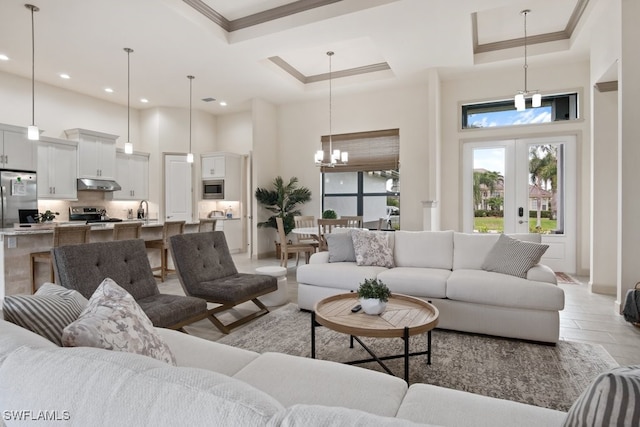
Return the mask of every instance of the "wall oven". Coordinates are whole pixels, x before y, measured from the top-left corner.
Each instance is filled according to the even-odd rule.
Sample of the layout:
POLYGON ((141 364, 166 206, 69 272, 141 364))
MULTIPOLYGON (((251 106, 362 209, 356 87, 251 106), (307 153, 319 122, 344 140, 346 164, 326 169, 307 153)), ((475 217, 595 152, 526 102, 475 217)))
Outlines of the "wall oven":
POLYGON ((224 199, 224 180, 220 179, 215 180, 202 180, 202 199, 224 199))

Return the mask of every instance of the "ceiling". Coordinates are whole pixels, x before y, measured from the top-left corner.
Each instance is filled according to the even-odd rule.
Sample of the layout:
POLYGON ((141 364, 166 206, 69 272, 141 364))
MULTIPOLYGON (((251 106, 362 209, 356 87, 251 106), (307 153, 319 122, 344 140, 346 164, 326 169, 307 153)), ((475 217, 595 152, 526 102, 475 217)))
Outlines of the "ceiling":
POLYGON ((596 0, 333 0, 158 0, 0 0, 3 24, 0 28, 0 53, 10 58, 0 62, 0 71, 31 78, 31 11, 24 6, 28 1, 41 9, 35 13, 35 81, 127 105, 127 47, 135 50, 130 55, 131 79, 131 106, 135 108, 168 107, 189 108, 189 75, 194 75, 193 88, 194 108, 218 114, 248 110, 252 99, 260 98, 278 105, 327 97, 328 51, 336 52, 331 59, 334 94, 397 87, 419 81, 428 69, 437 68, 443 79, 502 66, 522 70, 523 9, 533 9, 527 17, 529 67, 549 61, 574 62, 588 57, 589 12, 596 0), (70 79, 59 78, 60 73, 69 73, 70 79), (216 102, 203 102, 203 98, 215 98, 216 102), (220 99, 228 102, 226 107, 219 106, 220 99), (108 86, 114 93, 104 92, 108 86))

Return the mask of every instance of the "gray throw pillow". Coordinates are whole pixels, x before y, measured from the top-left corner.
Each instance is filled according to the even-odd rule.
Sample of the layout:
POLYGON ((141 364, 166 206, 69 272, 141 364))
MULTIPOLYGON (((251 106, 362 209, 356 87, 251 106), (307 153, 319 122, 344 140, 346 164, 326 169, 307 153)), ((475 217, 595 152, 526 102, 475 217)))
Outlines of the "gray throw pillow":
POLYGON ((487 255, 482 266, 483 270, 507 274, 523 278, 526 278, 528 270, 539 262, 542 256, 548 248, 548 245, 521 241, 501 234, 498 240, 487 255))
POLYGON ((352 238, 350 232, 346 232, 342 233, 329 233, 323 236, 327 241, 329 256, 329 262, 356 262, 356 258, 352 238))
POLYGON ((6 296, 3 303, 4 319, 40 335, 45 338, 60 346, 63 329, 77 319, 89 302, 78 292, 52 283, 45 283, 38 289, 34 295, 16 295, 6 296))
POLYGON ((570 409, 563 425, 567 427, 572 426, 628 426, 637 425, 640 421, 640 408, 638 404, 640 400, 640 365, 615 368, 598 376, 583 392, 570 409))

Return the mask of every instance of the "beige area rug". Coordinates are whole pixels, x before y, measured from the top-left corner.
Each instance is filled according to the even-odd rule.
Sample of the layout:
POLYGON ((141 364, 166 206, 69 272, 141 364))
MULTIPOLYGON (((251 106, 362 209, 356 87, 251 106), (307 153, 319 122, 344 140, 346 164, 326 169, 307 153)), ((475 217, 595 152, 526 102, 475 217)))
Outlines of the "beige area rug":
MULTIPOLYGON (((618 365, 602 346, 590 344, 564 341, 552 346, 471 334, 435 330, 432 334, 432 365, 426 365, 426 356, 415 356, 410 359, 410 383, 421 382, 566 411, 583 390, 597 374, 618 365)), ((223 338, 217 342, 258 352, 278 352, 310 358, 310 313, 299 310, 295 304, 290 304, 276 310, 223 338)), ((368 354, 356 343, 354 349, 349 349, 349 336, 318 326, 316 332, 316 358, 341 362, 368 358, 368 354)), ((401 353, 404 346, 401 339, 379 339, 366 338, 362 340, 380 356, 401 353)), ((411 351, 426 349, 426 335, 411 337, 411 351)), ((403 376, 403 363, 401 359, 387 361, 388 365, 396 375, 403 376)), ((383 370, 374 362, 359 366, 377 370, 383 370)))

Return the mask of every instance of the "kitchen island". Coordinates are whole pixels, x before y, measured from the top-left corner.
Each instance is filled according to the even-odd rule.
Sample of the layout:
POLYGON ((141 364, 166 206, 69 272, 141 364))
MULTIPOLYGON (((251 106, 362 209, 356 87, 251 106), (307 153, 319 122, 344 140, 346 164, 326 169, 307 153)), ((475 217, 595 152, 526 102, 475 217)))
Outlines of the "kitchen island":
MULTIPOLYGON (((30 252, 47 251, 52 248, 52 241, 53 229, 23 229, 8 228, 0 230, 0 278, 0 300, 6 295, 23 294, 31 294, 30 252)), ((97 223, 91 225, 90 242, 112 241, 113 231, 113 223, 97 223)), ((163 223, 158 221, 139 221, 143 222, 141 234, 141 238, 145 240, 153 240, 162 238, 163 223)), ((49 280, 49 269, 43 264, 36 270, 36 283, 40 284, 49 280)), ((199 223, 195 221, 185 224, 185 233, 197 232, 199 223)), ((149 251, 150 262, 152 266, 160 264, 158 251, 149 251)), ((61 223, 57 226, 73 225, 68 223, 61 223)))

